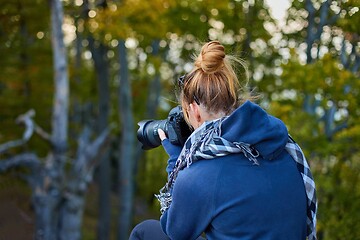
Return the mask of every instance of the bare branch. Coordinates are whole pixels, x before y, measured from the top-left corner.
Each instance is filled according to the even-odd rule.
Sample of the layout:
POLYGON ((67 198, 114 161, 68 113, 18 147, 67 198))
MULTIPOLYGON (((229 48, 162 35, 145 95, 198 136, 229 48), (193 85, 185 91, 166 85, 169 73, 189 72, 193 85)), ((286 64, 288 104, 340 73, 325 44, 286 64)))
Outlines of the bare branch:
POLYGON ((35 114, 35 111, 32 109, 27 112, 17 117, 16 122, 18 124, 24 124, 25 126, 25 131, 23 135, 22 139, 14 140, 0 145, 0 153, 4 152, 11 148, 19 146, 24 144, 30 139, 33 134, 34 130, 34 124, 32 118, 35 114))
POLYGON ((16 122, 18 124, 24 124, 26 127, 25 131, 23 135, 23 139, 26 141, 28 141, 31 137, 33 133, 34 130, 34 126, 32 118, 33 117, 35 116, 35 111, 32 109, 29 110, 29 111, 17 117, 16 122))
POLYGON ((108 137, 111 129, 112 129, 112 125, 109 126, 109 127, 102 131, 102 132, 91 144, 87 144, 87 146, 83 146, 83 150, 80 154, 78 151, 77 163, 74 167, 74 171, 80 174, 81 172, 83 175, 83 177, 85 177, 90 173, 91 173, 93 169, 96 165, 97 164, 96 159, 96 157, 99 153, 102 147, 104 147, 109 139, 108 137))
POLYGON ((23 136, 23 140, 24 139, 26 138, 27 140, 30 138, 34 131, 41 137, 45 140, 50 141, 51 141, 51 137, 48 133, 35 123, 33 119, 32 119, 35 115, 35 111, 32 109, 29 110, 29 111, 24 114, 19 116, 16 120, 17 124, 21 123, 25 124, 26 127, 27 125, 27 129, 25 132, 23 136))
POLYGON ((85 150, 87 145, 88 147, 90 140, 90 138, 92 133, 91 129, 87 126, 85 126, 82 131, 79 137, 77 143, 78 141, 77 158, 79 159, 81 155, 85 150))
POLYGON ((4 172, 7 170, 11 168, 18 167, 22 166, 35 167, 39 166, 40 162, 38 158, 35 154, 31 153, 24 153, 15 156, 11 158, 0 161, 0 172, 4 172))
POLYGON ((110 125, 107 129, 103 130, 101 134, 89 145, 87 147, 85 150, 85 154, 87 158, 92 159, 98 154, 100 149, 106 141, 112 128, 112 125, 110 125))
POLYGON ((35 123, 34 122, 35 129, 34 129, 35 131, 40 137, 49 142, 51 142, 51 135, 48 133, 35 123))
POLYGON ((27 141, 22 140, 24 139, 20 139, 18 140, 10 141, 4 144, 1 144, 0 147, 0 153, 4 152, 9 149, 15 147, 22 145, 27 141))
POLYGON ((30 140, 34 132, 34 131, 41 137, 46 140, 50 142, 52 137, 39 126, 36 124, 32 118, 35 116, 35 112, 32 108, 30 110, 23 114, 18 116, 16 119, 16 123, 25 125, 25 130, 21 139, 10 141, 6 143, 0 145, 0 153, 7 151, 8 149, 23 145, 30 140))

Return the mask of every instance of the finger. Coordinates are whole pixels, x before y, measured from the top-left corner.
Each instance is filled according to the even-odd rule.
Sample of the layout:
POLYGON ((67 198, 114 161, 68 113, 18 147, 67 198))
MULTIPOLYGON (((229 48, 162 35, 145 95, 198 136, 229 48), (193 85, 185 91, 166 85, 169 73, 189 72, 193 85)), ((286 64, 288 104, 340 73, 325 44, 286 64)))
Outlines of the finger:
POLYGON ((162 140, 160 141, 162 141, 167 138, 165 133, 162 129, 158 129, 159 138, 162 140))

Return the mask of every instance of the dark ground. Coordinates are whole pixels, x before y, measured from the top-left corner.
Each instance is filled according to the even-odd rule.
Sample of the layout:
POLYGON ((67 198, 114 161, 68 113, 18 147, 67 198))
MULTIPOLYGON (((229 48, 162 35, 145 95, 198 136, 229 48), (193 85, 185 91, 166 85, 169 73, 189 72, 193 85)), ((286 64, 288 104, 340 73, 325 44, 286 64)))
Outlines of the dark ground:
POLYGON ((25 183, 11 176, 2 174, 0 177, 0 240, 27 240, 33 239, 34 219, 33 213, 30 201, 30 191, 25 183))
MULTIPOLYGON (((20 179, 19 173, 14 171, 9 173, 0 174, 0 240, 33 240, 35 221, 34 214, 31 203, 31 189, 28 187, 26 182, 20 179)), ((87 193, 86 203, 83 221, 82 234, 82 240, 96 240, 98 215, 98 188, 96 183, 91 183, 87 193)), ((135 206, 133 214, 135 215, 135 223, 147 218, 156 218, 152 213, 148 211, 147 206, 143 199, 135 199, 135 206)), ((114 192, 111 197, 111 228, 110 239, 116 239, 116 235, 118 208, 118 197, 114 192)))

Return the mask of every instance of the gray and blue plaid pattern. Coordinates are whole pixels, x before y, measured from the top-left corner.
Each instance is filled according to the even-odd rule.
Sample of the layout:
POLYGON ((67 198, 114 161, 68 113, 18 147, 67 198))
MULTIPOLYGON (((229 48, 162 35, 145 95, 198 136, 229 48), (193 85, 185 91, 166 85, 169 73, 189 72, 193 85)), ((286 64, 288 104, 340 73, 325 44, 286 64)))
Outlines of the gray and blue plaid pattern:
MULTIPOLYGON (((221 138, 221 123, 227 118, 223 118, 214 121, 208 122, 198 129, 190 136, 181 152, 173 170, 168 177, 168 181, 156 197, 160 203, 160 210, 162 214, 169 208, 172 201, 171 189, 175 181, 180 170, 190 166, 194 162, 201 159, 210 159, 235 153, 242 153, 251 161, 256 165, 259 165, 257 159, 260 155, 258 151, 249 144, 241 142, 230 142, 225 139, 221 138)), ((285 148, 295 161, 298 169, 303 179, 306 191, 308 205, 307 208, 307 234, 308 240, 316 240, 316 219, 317 205, 315 185, 311 172, 301 149, 289 135, 289 140, 285 147, 285 148)))
POLYGON ((303 153, 301 149, 297 143, 289 136, 288 142, 285 148, 292 157, 296 163, 298 169, 302 176, 306 191, 307 199, 307 236, 309 240, 316 240, 316 225, 317 203, 315 183, 312 176, 309 166, 303 153))

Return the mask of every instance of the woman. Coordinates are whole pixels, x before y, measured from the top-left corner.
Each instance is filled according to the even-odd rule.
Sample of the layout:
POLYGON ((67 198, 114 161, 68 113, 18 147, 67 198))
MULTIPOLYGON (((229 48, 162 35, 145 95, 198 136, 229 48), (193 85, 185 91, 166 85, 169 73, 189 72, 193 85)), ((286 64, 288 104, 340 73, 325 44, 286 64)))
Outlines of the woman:
POLYGON ((244 96, 233 66, 235 59, 225 54, 223 46, 217 41, 212 41, 203 45, 200 53, 195 60, 193 70, 178 81, 181 88, 180 99, 186 120, 195 129, 182 149, 171 144, 161 129, 159 133, 163 145, 170 157, 167 169, 169 175, 168 181, 157 197, 160 201, 162 215, 159 221, 146 221, 136 226, 129 239, 196 239, 204 233, 207 239, 316 239, 316 205, 315 186, 309 168, 299 146, 289 137, 285 124, 278 119, 269 115, 262 108, 243 97, 239 99, 239 94, 244 96), (143 234, 143 238, 135 237, 143 234))

